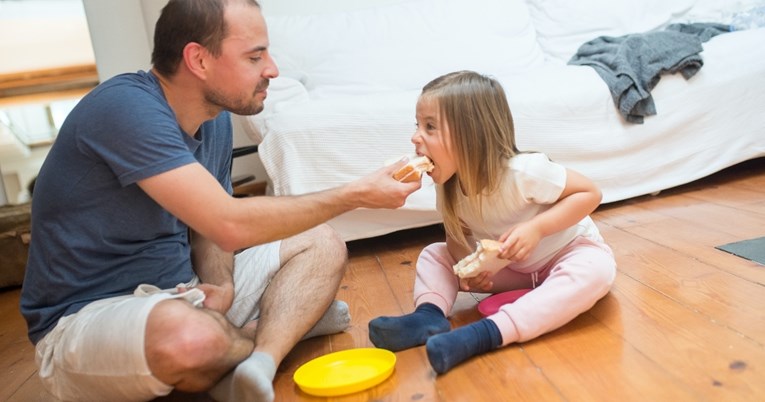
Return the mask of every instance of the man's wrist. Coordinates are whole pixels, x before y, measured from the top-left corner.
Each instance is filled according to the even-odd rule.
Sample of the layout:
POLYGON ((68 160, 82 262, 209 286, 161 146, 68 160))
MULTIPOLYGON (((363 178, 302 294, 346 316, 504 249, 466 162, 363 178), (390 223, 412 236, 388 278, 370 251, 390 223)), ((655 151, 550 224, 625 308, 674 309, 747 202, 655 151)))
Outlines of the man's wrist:
POLYGON ((365 193, 359 184, 355 181, 354 181, 339 188, 339 202, 335 205, 340 205, 344 211, 341 212, 346 212, 357 208, 366 206, 363 200, 365 196, 365 193))
POLYGON ((232 299, 235 292, 235 288, 233 282, 228 282, 221 285, 220 286, 226 293, 232 295, 232 299))

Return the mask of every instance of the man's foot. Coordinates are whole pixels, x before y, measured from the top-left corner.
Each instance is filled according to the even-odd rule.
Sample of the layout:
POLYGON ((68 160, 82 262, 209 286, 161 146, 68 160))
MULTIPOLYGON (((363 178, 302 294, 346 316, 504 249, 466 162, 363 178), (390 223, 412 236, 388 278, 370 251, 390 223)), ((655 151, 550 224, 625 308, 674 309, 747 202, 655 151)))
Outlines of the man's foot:
POLYGON ((442 374, 471 357, 483 354, 499 347, 502 343, 502 336, 496 324, 490 320, 485 318, 474 323, 459 328, 447 333, 439 334, 429 338, 426 343, 426 350, 429 362, 438 374, 442 374))
POLYGON ((321 318, 307 334, 301 339, 303 340, 318 336, 333 334, 341 332, 349 327, 351 318, 348 305, 344 301, 334 300, 321 318))
MULTIPOLYGON (((351 319, 348 306, 344 301, 334 300, 324 314, 309 332, 300 339, 303 340, 318 336, 338 333, 343 331, 349 327, 351 319)), ((249 334, 253 337, 259 321, 256 319, 247 323, 243 328, 249 334)))
POLYGON ((416 308, 413 313, 397 317, 378 317, 369 322, 369 338, 376 347, 387 349, 394 352, 425 344, 429 336, 449 331, 450 323, 439 307, 430 303, 424 303, 416 308))
POLYGON ((259 401, 272 402, 275 397, 273 387, 273 382, 276 371, 276 365, 271 356, 265 353, 259 352, 255 352, 242 362, 229 373, 225 376, 209 391, 209 395, 219 402, 248 401, 259 401))

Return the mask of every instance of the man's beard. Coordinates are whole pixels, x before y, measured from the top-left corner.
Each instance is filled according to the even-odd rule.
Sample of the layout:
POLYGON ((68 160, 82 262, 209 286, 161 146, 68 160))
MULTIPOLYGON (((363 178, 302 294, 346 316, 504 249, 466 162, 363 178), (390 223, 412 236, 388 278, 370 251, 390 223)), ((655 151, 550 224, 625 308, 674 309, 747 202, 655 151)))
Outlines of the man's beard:
POLYGON ((256 101, 257 92, 265 90, 270 82, 266 81, 257 87, 252 95, 251 102, 246 102, 240 99, 232 99, 214 90, 208 90, 205 94, 205 100, 210 104, 238 115, 248 116, 260 113, 264 108, 264 103, 256 101))

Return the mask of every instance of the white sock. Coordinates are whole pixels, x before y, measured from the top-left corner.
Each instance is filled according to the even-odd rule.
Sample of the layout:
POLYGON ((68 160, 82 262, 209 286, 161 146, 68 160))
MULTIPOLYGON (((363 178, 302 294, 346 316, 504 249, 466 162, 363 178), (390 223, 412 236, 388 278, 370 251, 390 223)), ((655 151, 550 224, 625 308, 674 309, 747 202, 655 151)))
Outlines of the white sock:
POLYGON ((314 326, 301 340, 324 335, 339 333, 349 327, 351 319, 348 305, 344 301, 334 300, 319 321, 314 326))
POLYGON ((275 399, 273 384, 277 368, 271 356, 262 352, 255 352, 243 361, 229 373, 225 376, 208 393, 218 402, 241 401, 257 401, 271 402, 275 399))

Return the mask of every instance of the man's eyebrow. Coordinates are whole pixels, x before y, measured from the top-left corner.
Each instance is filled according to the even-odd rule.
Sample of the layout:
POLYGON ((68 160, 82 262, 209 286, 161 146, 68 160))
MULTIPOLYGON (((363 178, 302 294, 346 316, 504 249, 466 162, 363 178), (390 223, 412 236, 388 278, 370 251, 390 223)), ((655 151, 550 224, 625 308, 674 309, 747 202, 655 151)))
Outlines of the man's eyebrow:
POLYGON ((265 46, 257 46, 247 51, 247 53, 252 53, 261 52, 267 50, 267 47, 265 46))

